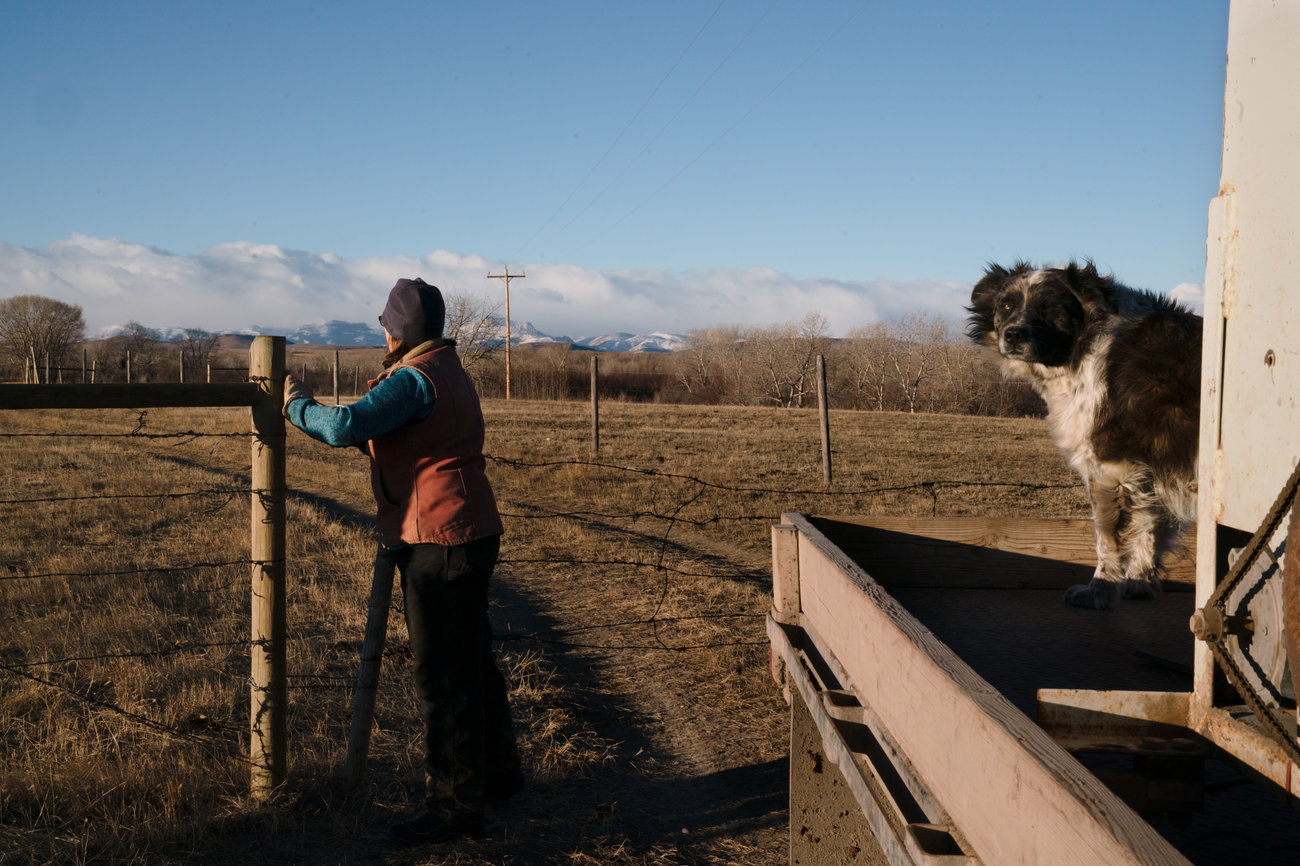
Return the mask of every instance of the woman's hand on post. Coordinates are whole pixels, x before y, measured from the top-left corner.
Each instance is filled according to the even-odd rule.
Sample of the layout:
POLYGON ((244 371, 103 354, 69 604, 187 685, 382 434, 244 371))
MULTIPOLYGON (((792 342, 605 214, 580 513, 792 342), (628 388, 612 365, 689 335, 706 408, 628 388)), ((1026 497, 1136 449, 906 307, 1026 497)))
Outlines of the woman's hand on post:
POLYGON ((314 393, 302 382, 290 373, 286 373, 284 384, 284 397, 283 410, 287 417, 288 406, 294 399, 314 399, 314 393))

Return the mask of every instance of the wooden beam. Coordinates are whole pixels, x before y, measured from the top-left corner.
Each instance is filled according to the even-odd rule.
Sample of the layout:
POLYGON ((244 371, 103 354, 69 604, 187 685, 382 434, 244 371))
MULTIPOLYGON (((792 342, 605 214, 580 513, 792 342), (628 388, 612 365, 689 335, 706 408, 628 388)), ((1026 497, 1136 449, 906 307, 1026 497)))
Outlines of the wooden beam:
POLYGON ((130 384, 0 385, 0 409, 70 409, 232 406, 253 406, 262 399, 258 385, 250 383, 197 384, 160 383, 156 384, 130 384))
POLYGON ((984 863, 1007 864, 1184 864, 1188 862, 1150 826, 905 610, 874 580, 801 515, 785 515, 785 520, 799 529, 800 595, 804 621, 839 661, 857 698, 874 712, 984 863))

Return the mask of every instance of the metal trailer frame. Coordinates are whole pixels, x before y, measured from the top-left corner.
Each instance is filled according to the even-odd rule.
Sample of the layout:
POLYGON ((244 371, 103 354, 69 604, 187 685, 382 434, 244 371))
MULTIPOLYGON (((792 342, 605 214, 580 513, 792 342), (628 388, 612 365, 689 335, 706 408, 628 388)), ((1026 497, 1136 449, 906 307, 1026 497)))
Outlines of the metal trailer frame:
MULTIPOLYGON (((1294 85, 1300 78, 1300 4, 1233 0, 1230 10, 1220 193, 1209 206, 1206 267, 1199 462, 1196 607, 1204 611, 1225 575, 1230 538, 1256 533, 1295 469, 1300 452, 1300 334, 1300 294, 1293 288, 1300 259, 1296 237, 1300 224, 1300 97, 1294 85)), ((1101 724, 1123 723, 1135 737, 1151 724, 1179 725, 1200 735, 1295 798, 1300 798, 1300 772, 1296 772, 1294 747, 1288 749, 1232 701, 1215 700, 1216 665, 1209 643, 1196 640, 1193 690, 1190 694, 1085 692, 1056 692, 1040 696, 1040 713, 1052 716, 1062 737, 1101 724)), ((1277 549, 1285 537, 1285 527, 1272 536, 1270 547, 1277 549)), ((1284 722, 1295 744, 1295 717, 1284 722)))
MULTIPOLYGON (((773 607, 768 620, 774 678, 791 704, 791 862, 990 863, 1188 863, 1184 857, 1068 752, 1099 746, 1140 751, 1154 744, 1191 743, 1193 752, 1209 744, 1284 791, 1293 806, 1300 797, 1300 776, 1293 762, 1296 720, 1290 719, 1291 744, 1283 744, 1215 686, 1216 664, 1209 644, 1192 636, 1194 685, 1191 692, 1041 689, 1036 725, 894 600, 878 581, 803 515, 787 514, 773 530, 773 607)), ((1230 6, 1221 185, 1208 210, 1197 536, 1194 551, 1195 607, 1202 614, 1227 570, 1227 548, 1258 529, 1298 462, 1300 342, 1296 340, 1298 294, 1288 294, 1300 256, 1300 171, 1295 170, 1300 130, 1300 51, 1300 4, 1234 0, 1230 6)), ((998 570, 1020 563, 1038 574, 1090 560, 1091 530, 1066 521, 916 520, 908 529, 913 538, 946 538, 950 541, 911 564, 932 574, 952 571, 1018 587, 1031 577, 998 570)), ((1286 527, 1270 537, 1276 549, 1286 527)))

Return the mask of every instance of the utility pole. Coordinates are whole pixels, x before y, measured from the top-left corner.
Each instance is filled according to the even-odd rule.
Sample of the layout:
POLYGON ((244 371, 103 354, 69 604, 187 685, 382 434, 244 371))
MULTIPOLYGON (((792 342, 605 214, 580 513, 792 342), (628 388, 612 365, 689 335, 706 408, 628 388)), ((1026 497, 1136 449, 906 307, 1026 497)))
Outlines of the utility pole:
POLYGON ((510 369, 510 317, 509 284, 510 279, 518 279, 525 278, 526 274, 522 273, 513 275, 509 273, 508 264, 501 275, 488 274, 488 278, 496 278, 503 279, 505 288, 505 317, 506 321, 505 360, 505 397, 509 400, 511 391, 510 384, 511 380, 510 369))

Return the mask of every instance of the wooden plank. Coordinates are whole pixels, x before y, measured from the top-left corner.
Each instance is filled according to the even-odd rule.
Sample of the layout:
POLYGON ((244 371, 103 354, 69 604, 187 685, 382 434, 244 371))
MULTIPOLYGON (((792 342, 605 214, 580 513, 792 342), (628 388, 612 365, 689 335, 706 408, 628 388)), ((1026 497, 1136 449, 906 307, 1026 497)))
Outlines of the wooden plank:
POLYGON ((772 534, 773 578, 773 606, 780 622, 793 622, 800 610, 798 559, 798 533, 794 527, 787 525, 774 525, 771 530, 772 534))
POLYGON ((151 384, 110 384, 104 385, 78 384, 56 385, 0 385, 0 409, 66 409, 254 406, 263 400, 262 392, 256 383, 187 384, 173 383, 151 384))
POLYGON ((1207 742, 1196 736, 1188 729, 1190 692, 1109 691, 1043 688, 1038 690, 1037 724, 1051 735, 1054 740, 1072 752, 1099 750, 1114 754, 1135 754, 1154 753, 1162 757, 1192 756, 1213 757, 1213 751, 1207 742))
POLYGON ((902 608, 880 585, 798 514, 784 517, 798 528, 803 617, 828 644, 850 678, 849 686, 878 716, 983 862, 1006 864, 1187 863, 1158 833, 902 608))
MULTIPOLYGON (((1096 561, 1092 521, 1083 519, 945 518, 834 516, 810 516, 809 521, 841 551, 860 564, 865 564, 873 579, 885 586, 919 586, 956 588, 1061 589, 1090 580, 1096 561)), ((1192 591, 1195 577, 1195 542, 1171 561, 1166 588, 1172 591, 1192 591)))

